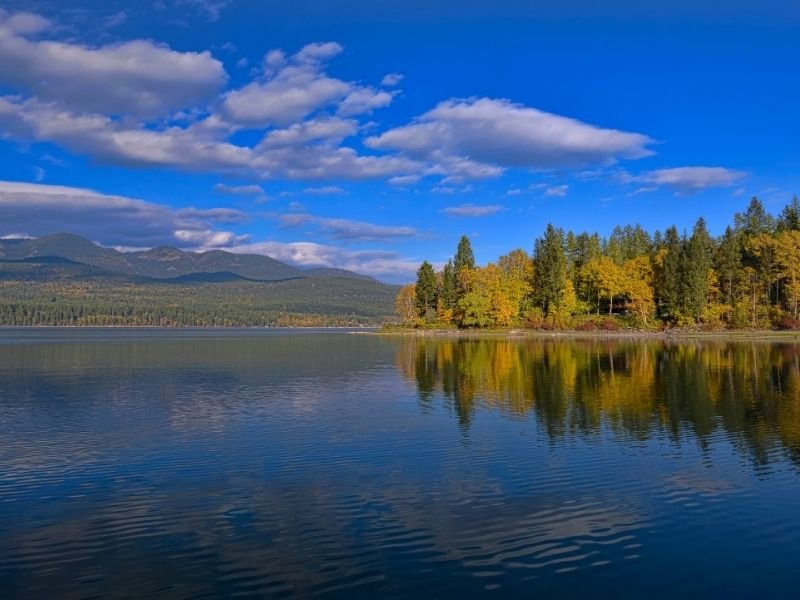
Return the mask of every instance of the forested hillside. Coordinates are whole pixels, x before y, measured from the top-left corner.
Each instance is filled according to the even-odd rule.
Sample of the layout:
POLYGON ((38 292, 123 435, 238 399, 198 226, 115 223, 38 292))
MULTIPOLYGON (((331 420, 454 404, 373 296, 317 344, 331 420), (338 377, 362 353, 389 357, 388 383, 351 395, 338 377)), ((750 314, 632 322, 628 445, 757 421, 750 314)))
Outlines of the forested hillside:
POLYGON ((712 237, 701 217, 690 232, 679 232, 674 226, 651 234, 637 225, 616 228, 606 239, 596 233, 564 231, 549 224, 541 237, 535 241, 532 256, 523 249, 514 250, 483 267, 476 266, 469 240, 463 236, 454 257, 439 273, 427 260, 419 269, 416 284, 404 287, 396 297, 396 311, 406 325, 421 327, 493 327, 524 326, 549 329, 616 329, 622 327, 656 329, 668 327, 800 329, 800 203, 795 197, 776 218, 768 213, 761 201, 754 197, 745 211, 735 215, 733 222, 720 237, 712 237))
POLYGON ((255 281, 227 272, 189 274, 169 280, 122 274, 56 257, 41 257, 15 261, 0 261, 0 326, 20 325, 217 326, 351 326, 379 324, 389 318, 397 289, 369 278, 355 277, 297 277, 275 281, 255 281))

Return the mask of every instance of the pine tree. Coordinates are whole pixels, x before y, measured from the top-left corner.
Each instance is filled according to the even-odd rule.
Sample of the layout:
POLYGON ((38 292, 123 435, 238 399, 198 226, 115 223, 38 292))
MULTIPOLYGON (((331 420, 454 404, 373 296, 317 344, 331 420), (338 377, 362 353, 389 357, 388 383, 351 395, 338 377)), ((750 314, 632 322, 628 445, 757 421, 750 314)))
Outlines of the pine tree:
POLYGON ((658 294, 661 307, 661 317, 675 318, 679 309, 680 291, 680 279, 682 244, 676 228, 672 226, 665 231, 664 238, 664 255, 660 273, 658 294))
POLYGON ((727 227, 725 232, 720 240, 716 253, 715 268, 721 283, 725 297, 725 302, 731 306, 733 305, 734 283, 741 268, 742 258, 742 253, 740 236, 730 227, 727 227))
POLYGON ((546 315, 554 307, 559 304, 560 296, 565 286, 566 274, 566 258, 564 244, 564 235, 562 230, 554 228, 552 224, 548 224, 545 231, 543 238, 536 240, 534 254, 534 298, 546 315))
POLYGON ((707 230, 704 219, 700 218, 696 223, 683 253, 684 259, 681 271, 681 277, 682 307, 688 315, 696 321, 700 321, 708 300, 708 277, 712 264, 713 242, 707 230))
POLYGON ((777 227, 779 231, 795 231, 800 230, 800 201, 797 196, 794 196, 791 202, 786 206, 784 208, 778 221, 777 227))
POLYGON ((432 315, 435 314, 437 296, 437 287, 436 274, 434 268, 428 261, 424 261, 417 272, 417 279, 415 291, 417 311, 419 316, 428 320, 432 320, 432 315))
POLYGON ((442 272, 442 284, 440 292, 440 298, 445 309, 450 310, 455 310, 458 299, 458 283, 456 270, 451 260, 448 260, 442 272))
POLYGON ((454 260, 454 266, 456 274, 460 273, 462 270, 467 269, 471 270, 475 268, 475 259, 469 238, 465 235, 460 238, 454 260))
POLYGON ((745 236, 750 237, 765 233, 773 233, 775 226, 775 221, 773 217, 767 213, 762 203, 757 197, 753 197, 748 207, 744 213, 736 213, 734 218, 737 230, 741 231, 745 236))

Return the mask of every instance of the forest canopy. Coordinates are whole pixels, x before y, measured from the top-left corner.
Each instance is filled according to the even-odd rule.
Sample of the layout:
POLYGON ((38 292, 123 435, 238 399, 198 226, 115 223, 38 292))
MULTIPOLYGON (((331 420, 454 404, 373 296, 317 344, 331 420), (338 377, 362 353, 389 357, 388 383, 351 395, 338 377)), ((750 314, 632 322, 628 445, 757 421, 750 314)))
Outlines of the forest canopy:
POLYGON ((565 231, 550 224, 534 242, 531 254, 518 248, 484 266, 476 266, 469 238, 463 235, 453 258, 437 271, 429 261, 421 263, 416 282, 401 289, 396 299, 396 312, 404 324, 411 327, 457 327, 461 328, 524 327, 551 329, 660 329, 670 327, 800 329, 800 201, 795 197, 777 217, 769 214, 760 200, 753 197, 745 211, 735 215, 733 222, 719 238, 709 234, 704 218, 699 218, 690 232, 679 232, 675 226, 651 234, 638 225, 617 226, 605 239, 596 233, 565 231))

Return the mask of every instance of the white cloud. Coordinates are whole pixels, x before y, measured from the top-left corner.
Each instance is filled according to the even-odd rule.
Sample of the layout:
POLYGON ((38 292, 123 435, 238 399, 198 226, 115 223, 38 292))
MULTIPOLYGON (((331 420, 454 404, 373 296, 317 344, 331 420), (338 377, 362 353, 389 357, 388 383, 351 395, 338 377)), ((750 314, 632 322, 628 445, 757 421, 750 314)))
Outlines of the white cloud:
POLYGON ((636 192, 642 193, 648 191, 653 187, 666 187, 671 188, 680 194, 692 194, 710 188, 733 186, 746 176, 746 172, 720 167, 716 167, 694 166, 696 167, 681 167, 660 169, 641 173, 633 176, 623 171, 618 177, 624 183, 635 183, 646 184, 636 192))
POLYGON ((608 165, 622 158, 636 159, 653 153, 646 147, 654 141, 646 135, 602 128, 500 99, 480 98, 464 100, 453 99, 443 102, 408 125, 396 128, 367 139, 366 144, 373 149, 394 150, 419 160, 427 161, 444 172, 452 173, 452 165, 458 165, 460 161, 470 161, 474 172, 457 173, 467 177, 482 176, 474 171, 475 165, 486 169, 484 176, 496 176, 506 168, 546 168, 575 167, 595 164, 608 165))
POLYGON ((381 85, 385 86, 390 87, 396 86, 400 84, 404 78, 404 75, 397 73, 389 73, 382 78, 381 85))
POLYGON ((387 280, 401 282, 412 280, 419 266, 419 261, 406 258, 395 252, 376 250, 348 250, 339 247, 308 242, 287 242, 268 241, 241 245, 230 249, 234 252, 263 254, 300 267, 322 267, 341 268, 387 280))
POLYGON ((469 193, 474 191, 472 185, 468 185, 460 188, 453 186, 436 186, 431 189, 433 193, 450 195, 458 193, 469 193))
POLYGON ((344 119, 329 117, 316 119, 311 119, 298 123, 293 124, 285 129, 273 129, 266 135, 258 145, 258 149, 266 149, 306 145, 312 143, 323 143, 328 146, 339 144, 344 139, 355 134, 358 130, 358 122, 351 119, 344 119))
MULTIPOLYGON (((335 179, 364 179, 389 177, 420 169, 420 165, 406 158, 394 156, 362 156, 351 148, 336 146, 335 140, 315 141, 307 132, 310 122, 285 130, 273 130, 266 136, 263 143, 255 147, 239 146, 220 138, 213 118, 184 128, 176 126, 155 130, 119 121, 100 115, 80 115, 34 100, 20 101, 7 96, 0 98, 0 135, 58 143, 71 151, 85 153, 103 162, 132 166, 157 166, 270 179, 282 178, 312 180, 335 179)), ((341 133, 345 122, 337 121, 337 126, 328 130, 341 133)))
POLYGON ((391 185, 400 186, 406 186, 413 185, 419 182, 422 176, 416 175, 404 175, 402 176, 396 176, 389 179, 388 181, 391 185))
POLYGON ((462 217, 479 217, 486 216, 498 213, 505 208, 501 205, 487 205, 463 204, 462 205, 443 208, 442 212, 449 216, 462 217))
POLYGON ((264 195, 265 193, 264 189, 258 185, 230 185, 219 183, 214 186, 214 190, 219 193, 234 195, 243 195, 247 196, 252 195, 264 195))
POLYGON ((552 197, 562 197, 566 196, 568 189, 568 185, 564 184, 564 185, 551 186, 546 188, 544 192, 545 196, 552 197))
MULTIPOLYGON (((28 142, 50 142, 99 162, 124 166, 168 168, 262 181, 280 179, 316 182, 386 179, 393 185, 413 185, 423 177, 438 176, 440 191, 455 190, 469 180, 498 177, 510 168, 547 168, 611 163, 621 158, 636 158, 650 154, 648 136, 602 128, 516 104, 489 98, 445 101, 408 125, 358 140, 378 124, 364 122, 370 112, 389 105, 397 92, 329 76, 326 63, 344 50, 335 42, 308 44, 291 56, 280 50, 268 51, 253 80, 239 88, 220 93, 228 79, 221 63, 206 52, 179 52, 151 41, 137 40, 97 47, 56 40, 60 26, 34 14, 0 12, 0 84, 18 93, 0 96, 0 137, 28 142), (355 150, 360 140, 375 153, 355 150)), ((225 0, 186 0, 193 6, 217 15, 225 0)), ((383 78, 383 85, 398 85, 403 76, 392 72, 383 78)))
POLYGON ((218 224, 240 223, 248 219, 243 213, 227 208, 205 209, 189 208, 179 209, 121 196, 103 194, 89 189, 7 181, 0 181, 0 236, 22 231, 37 237, 59 232, 75 233, 104 244, 137 247, 164 245, 179 245, 183 247, 227 247, 247 241, 247 237, 214 228, 218 224))
POLYGON ((12 14, 2 11, 0 15, 0 82, 20 87, 43 101, 56 101, 62 107, 77 111, 119 115, 153 116, 208 100, 226 82, 227 76, 221 63, 208 52, 179 52, 146 40, 136 40, 118 44, 95 47, 50 40, 39 40, 32 36, 53 32, 56 28, 53 23, 37 15, 26 13, 12 14))
POLYGON ((231 122, 248 127, 263 127, 268 125, 285 126, 298 121, 325 107, 335 106, 338 114, 348 116, 368 113, 391 104, 393 93, 358 85, 328 76, 323 70, 324 62, 334 57, 342 51, 342 47, 335 42, 309 44, 288 59, 282 51, 271 51, 265 56, 263 77, 239 89, 226 93, 222 108, 223 113, 231 122))
POLYGON ((310 225, 316 226, 320 232, 336 239, 350 241, 367 241, 386 240, 411 237, 417 235, 417 231, 413 227, 401 226, 385 226, 356 220, 320 217, 305 213, 284 214, 278 219, 284 227, 298 227, 310 225))
POLYGON ((324 186, 320 187, 311 187, 303 189, 303 193, 313 195, 337 195, 346 193, 345 190, 340 187, 334 186, 324 186))
POLYGON ((388 106, 392 101, 394 94, 385 91, 375 90, 371 88, 362 87, 355 89, 346 96, 338 106, 337 113, 344 116, 349 116, 370 113, 377 109, 388 106))

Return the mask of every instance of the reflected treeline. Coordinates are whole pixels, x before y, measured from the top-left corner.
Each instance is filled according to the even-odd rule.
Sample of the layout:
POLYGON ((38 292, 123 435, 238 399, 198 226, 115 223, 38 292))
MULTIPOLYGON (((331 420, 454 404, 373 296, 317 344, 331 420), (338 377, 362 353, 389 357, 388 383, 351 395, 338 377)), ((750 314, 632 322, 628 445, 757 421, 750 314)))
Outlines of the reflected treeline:
POLYGON ((714 433, 721 426, 740 448, 749 452, 762 464, 768 461, 770 450, 786 450, 800 463, 800 346, 787 344, 733 343, 679 343, 606 340, 426 340, 409 340, 398 350, 397 365, 407 377, 415 380, 422 402, 431 402, 442 395, 455 412, 461 425, 467 428, 482 407, 499 409, 514 414, 532 414, 552 438, 577 434, 597 434, 608 428, 614 433, 645 440, 657 432, 666 432, 676 440, 692 431, 702 446, 709 444, 714 433))

